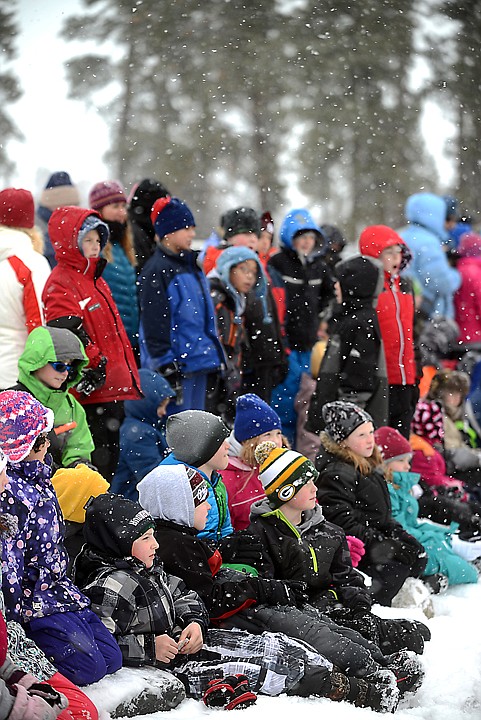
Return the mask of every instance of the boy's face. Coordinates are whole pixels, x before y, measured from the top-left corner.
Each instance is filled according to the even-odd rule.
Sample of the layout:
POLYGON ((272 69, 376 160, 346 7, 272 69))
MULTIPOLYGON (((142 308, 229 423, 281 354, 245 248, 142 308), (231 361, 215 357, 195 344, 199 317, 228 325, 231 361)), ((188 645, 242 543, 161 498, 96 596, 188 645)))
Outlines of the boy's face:
POLYGON ((194 240, 196 234, 195 227, 191 226, 191 227, 181 229, 173 232, 165 236, 162 240, 163 245, 172 252, 178 254, 184 251, 187 251, 191 249, 193 238, 194 240))
POLYGON ((131 555, 142 562, 147 568, 151 568, 154 563, 156 550, 159 546, 154 536, 154 532, 153 528, 149 528, 145 533, 134 541, 132 545, 131 555))
POLYGON ((38 461, 43 462, 45 461, 45 457, 50 446, 50 441, 48 438, 47 433, 40 433, 36 439, 34 444, 30 452, 25 459, 27 461, 38 461))
POLYGON ((63 363, 50 362, 32 373, 37 379, 45 385, 53 389, 60 389, 63 384, 67 379, 69 371, 72 367, 72 361, 69 360, 63 363), (62 365, 66 366, 63 372, 59 369, 62 365))
POLYGON ((254 251, 257 251, 258 247, 259 238, 255 233, 249 232, 240 233, 229 238, 228 243, 231 246, 244 246, 249 248, 254 251))
POLYGON ((384 271, 392 275, 397 275, 400 269, 402 258, 402 251, 400 245, 394 245, 387 248, 381 253, 380 258, 383 264, 384 271))
POLYGON ((160 418, 165 417, 167 410, 168 405, 170 402, 171 398, 165 398, 159 405, 157 408, 157 416, 160 418))
POLYGON ((215 454, 211 459, 208 464, 213 470, 218 470, 220 471, 226 469, 229 462, 229 457, 228 453, 229 449, 229 443, 226 439, 221 446, 215 454))
POLYGON ((207 521, 208 513, 211 507, 207 500, 195 507, 194 512, 194 521, 193 528, 200 532, 204 529, 207 521))
POLYGON ((373 452, 375 443, 374 438, 374 430, 372 422, 364 422, 351 433, 342 443, 353 452, 365 458, 371 457, 373 452))
POLYGON ((303 512, 310 509, 314 509, 317 501, 317 489, 313 480, 309 480, 295 495, 291 500, 286 503, 290 508, 303 512))
POLYGON ((237 291, 244 294, 248 293, 253 288, 257 281, 258 269, 257 264, 255 260, 249 259, 237 264, 231 268, 229 275, 230 282, 237 291))
POLYGON ((258 249, 259 254, 267 254, 272 245, 273 236, 270 232, 266 230, 262 230, 260 237, 258 241, 258 246, 257 251, 258 249))
POLYGON ((94 229, 89 231, 84 237, 81 242, 81 247, 82 253, 86 259, 98 258, 100 255, 100 239, 98 231, 94 229))
POLYGON ((127 218, 127 207, 125 202, 116 202, 114 203, 110 203, 102 208, 99 212, 104 220, 108 221, 113 222, 125 223, 127 218))
POLYGON ((316 237, 315 233, 310 231, 303 233, 294 238, 293 242, 293 246, 296 251, 300 254, 307 256, 313 251, 316 244, 316 237))

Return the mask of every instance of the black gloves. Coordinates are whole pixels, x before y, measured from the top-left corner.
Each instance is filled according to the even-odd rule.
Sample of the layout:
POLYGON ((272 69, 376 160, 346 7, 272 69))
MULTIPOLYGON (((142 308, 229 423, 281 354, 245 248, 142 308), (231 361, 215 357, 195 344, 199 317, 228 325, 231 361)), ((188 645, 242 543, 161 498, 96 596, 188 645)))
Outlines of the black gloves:
POLYGON ((179 364, 175 361, 172 362, 157 368, 157 372, 165 378, 172 388, 172 389, 175 394, 175 405, 183 405, 183 395, 182 376, 179 364))
POLYGON ((272 579, 257 578, 258 603, 272 606, 279 605, 287 605, 300 607, 309 601, 306 592, 306 583, 298 581, 284 581, 272 579))
POLYGON ((88 368, 82 373, 82 377, 76 387, 77 392, 89 396, 90 394, 104 385, 106 378, 106 369, 107 359, 102 356, 97 367, 95 368, 88 368))
POLYGON ((28 694, 40 697, 52 707, 63 707, 64 697, 50 685, 47 683, 33 683, 28 689, 28 694))
POLYGON ((419 544, 409 543, 399 539, 393 538, 388 538, 380 536, 369 545, 368 552, 369 558, 371 562, 382 565, 384 563, 394 560, 409 566, 416 563, 420 555, 420 547, 422 551, 422 548, 419 544))
POLYGON ((263 552, 263 548, 259 538, 240 531, 224 538, 219 543, 218 548, 222 556, 224 562, 230 563, 250 565, 259 569, 260 564, 262 564, 263 552))

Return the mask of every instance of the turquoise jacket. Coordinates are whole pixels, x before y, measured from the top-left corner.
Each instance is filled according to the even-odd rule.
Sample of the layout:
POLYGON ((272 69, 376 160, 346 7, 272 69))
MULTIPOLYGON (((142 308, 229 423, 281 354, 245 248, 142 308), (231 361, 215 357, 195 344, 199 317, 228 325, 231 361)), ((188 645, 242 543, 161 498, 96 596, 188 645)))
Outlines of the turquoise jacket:
POLYGON ((418 519, 419 506, 417 501, 411 492, 412 487, 419 482, 420 475, 412 472, 394 472, 393 477, 393 483, 388 484, 392 507, 392 515, 403 527, 409 533, 423 545, 427 553, 428 561, 425 571, 425 576, 440 572, 447 576, 450 585, 469 583, 476 583, 478 579, 478 573, 473 565, 453 552, 451 545, 451 537, 458 527, 456 523, 451 523, 450 527, 440 525, 418 519))

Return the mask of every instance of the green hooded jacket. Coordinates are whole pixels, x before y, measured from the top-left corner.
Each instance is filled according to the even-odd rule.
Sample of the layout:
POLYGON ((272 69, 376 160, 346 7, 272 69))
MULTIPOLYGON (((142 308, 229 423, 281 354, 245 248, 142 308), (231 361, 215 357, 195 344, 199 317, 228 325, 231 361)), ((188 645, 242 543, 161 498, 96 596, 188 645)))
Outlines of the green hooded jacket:
POLYGON ((56 435, 56 447, 52 447, 54 459, 65 467, 82 460, 90 461, 94 445, 83 407, 68 390, 79 382, 82 369, 88 365, 88 360, 81 342, 74 333, 64 328, 38 327, 29 334, 24 350, 18 362, 19 382, 15 389, 25 389, 44 405, 54 411, 54 429, 69 423, 76 423, 75 427, 56 435), (33 373, 50 362, 65 361, 73 361, 74 367, 60 389, 52 389, 39 380, 33 373))

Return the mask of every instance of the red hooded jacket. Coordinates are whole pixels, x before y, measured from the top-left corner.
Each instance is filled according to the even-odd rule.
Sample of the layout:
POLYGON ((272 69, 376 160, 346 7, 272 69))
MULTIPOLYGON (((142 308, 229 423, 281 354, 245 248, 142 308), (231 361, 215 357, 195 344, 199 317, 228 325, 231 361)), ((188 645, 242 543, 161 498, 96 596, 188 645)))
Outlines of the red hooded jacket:
MULTIPOLYGON (((388 380, 389 385, 413 385, 416 381, 416 372, 414 348, 414 298, 409 284, 398 275, 392 275, 385 271, 383 289, 378 298, 376 309, 384 346, 388 380)), ((399 245, 403 250, 403 259, 401 263, 400 272, 409 261, 410 254, 407 246, 403 239, 392 229, 383 225, 366 227, 361 234, 359 242, 359 248, 362 255, 379 259, 383 250, 394 245, 399 245)))
POLYGON ((131 345, 107 283, 100 277, 106 262, 102 258, 88 259, 83 256, 77 244, 78 234, 85 219, 91 215, 101 218, 99 214, 92 210, 75 207, 62 207, 53 212, 49 222, 49 235, 55 250, 57 265, 52 271, 45 286, 42 296, 47 324, 60 318, 68 319, 64 327, 72 327, 71 319, 80 318, 82 325, 90 340, 85 349, 89 361, 89 367, 96 367, 102 355, 107 359, 105 384, 87 397, 74 393, 83 404, 104 403, 120 400, 135 400, 141 397, 139 377, 131 345))

